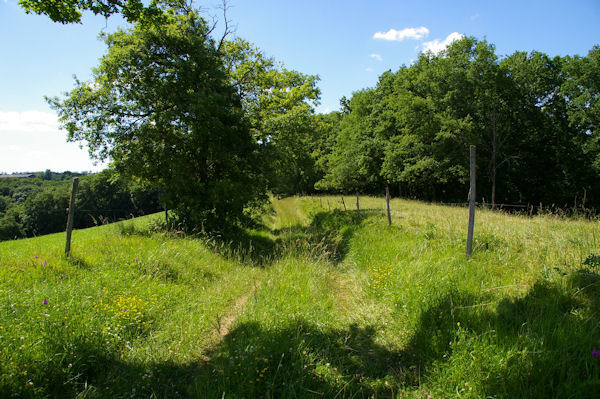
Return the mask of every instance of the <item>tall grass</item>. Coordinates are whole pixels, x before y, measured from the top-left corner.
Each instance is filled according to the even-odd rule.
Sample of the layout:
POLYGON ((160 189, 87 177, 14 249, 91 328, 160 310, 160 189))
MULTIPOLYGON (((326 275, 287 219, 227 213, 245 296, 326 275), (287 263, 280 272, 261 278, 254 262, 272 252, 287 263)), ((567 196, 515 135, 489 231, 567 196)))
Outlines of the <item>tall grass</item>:
POLYGON ((482 210, 477 213, 473 257, 465 258, 467 210, 393 199, 393 226, 387 226, 382 198, 361 198, 362 218, 352 209, 344 210, 339 197, 293 198, 273 201, 274 214, 264 215, 264 228, 240 231, 237 235, 207 239, 157 231, 153 227, 160 215, 74 232, 72 258, 63 257, 64 234, 0 243, 0 397, 142 397, 332 397, 596 397, 600 392, 600 359, 592 358, 592 351, 600 348, 600 278, 598 266, 600 228, 598 223, 549 215, 529 217, 482 210))
MULTIPOLYGON (((600 362, 591 356, 593 349, 600 346, 599 321, 600 276, 590 260, 599 252, 599 223, 582 220, 569 220, 550 214, 537 217, 513 216, 491 211, 478 211, 474 255, 469 261, 464 254, 468 210, 406 201, 393 201, 394 226, 385 227, 381 199, 365 198, 362 202, 364 208, 373 209, 374 216, 365 219, 352 238, 347 259, 368 276, 367 292, 389 311, 380 334, 391 345, 413 358, 402 367, 413 374, 414 392, 417 396, 528 397, 593 397, 600 394, 600 362)), ((309 200, 309 206, 314 208, 315 202, 309 200)))

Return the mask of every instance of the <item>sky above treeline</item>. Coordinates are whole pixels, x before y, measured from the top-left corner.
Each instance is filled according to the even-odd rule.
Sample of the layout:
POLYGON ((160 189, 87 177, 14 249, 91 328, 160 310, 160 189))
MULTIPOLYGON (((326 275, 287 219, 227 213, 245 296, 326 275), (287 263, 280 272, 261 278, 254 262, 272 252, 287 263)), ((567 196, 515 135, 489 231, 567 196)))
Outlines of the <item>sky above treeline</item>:
MULTIPOLYGON (((308 74, 319 75, 322 94, 317 112, 328 112, 339 109, 339 99, 363 88, 375 86, 379 75, 388 70, 395 71, 403 65, 409 65, 425 50, 439 51, 448 43, 465 35, 487 40, 495 45, 498 56, 509 55, 516 51, 541 51, 552 56, 585 55, 596 44, 600 44, 600 0, 536 1, 416 1, 382 0, 376 1, 332 0, 229 0, 228 18, 235 27, 235 35, 250 41, 289 68, 308 74)), ((1 42, 0 73, 0 173, 50 170, 57 171, 98 171, 106 165, 94 165, 87 155, 87 150, 76 143, 66 143, 66 133, 60 130, 56 116, 44 100, 44 96, 58 96, 73 87, 73 75, 86 81, 107 48, 97 37, 101 31, 110 32, 125 24, 118 16, 107 19, 85 14, 82 24, 63 25, 51 22, 46 16, 28 15, 18 6, 17 0, 0 0, 0 38, 1 42)), ((204 9, 207 18, 221 17, 218 0, 196 2, 204 9)))

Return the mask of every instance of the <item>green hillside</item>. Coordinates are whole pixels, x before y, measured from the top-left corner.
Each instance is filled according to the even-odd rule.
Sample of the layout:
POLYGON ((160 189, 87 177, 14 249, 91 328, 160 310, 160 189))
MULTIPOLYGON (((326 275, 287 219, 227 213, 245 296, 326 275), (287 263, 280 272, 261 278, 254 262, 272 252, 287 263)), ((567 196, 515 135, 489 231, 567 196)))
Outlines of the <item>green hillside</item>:
POLYGON ((555 215, 515 216, 480 210, 476 217, 474 256, 468 260, 463 256, 468 210, 401 200, 392 200, 393 226, 387 226, 383 199, 363 198, 361 220, 353 209, 343 210, 339 197, 292 198, 273 201, 273 213, 264 216, 264 228, 249 230, 232 237, 210 240, 155 230, 159 215, 73 232, 72 257, 64 258, 64 233, 0 243, 0 397, 157 398, 188 397, 228 398, 493 397, 597 397, 600 393, 600 359, 592 355, 600 346, 600 224, 584 220, 567 220, 555 215))

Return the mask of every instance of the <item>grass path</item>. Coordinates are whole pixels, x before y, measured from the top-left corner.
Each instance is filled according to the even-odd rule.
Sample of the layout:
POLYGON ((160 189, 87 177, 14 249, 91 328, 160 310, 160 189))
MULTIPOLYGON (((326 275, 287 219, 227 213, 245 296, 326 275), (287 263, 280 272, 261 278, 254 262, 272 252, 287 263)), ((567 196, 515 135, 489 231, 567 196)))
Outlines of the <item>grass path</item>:
POLYGON ((271 230, 275 230, 298 225, 304 226, 310 222, 309 216, 302 209, 301 205, 302 199, 297 197, 292 197, 281 200, 275 200, 272 202, 274 211, 274 214, 271 220, 268 224, 271 230))
POLYGON ((473 258, 463 257, 467 210, 400 200, 392 200, 393 226, 387 226, 383 199, 361 197, 362 219, 358 220, 349 200, 346 213, 338 197, 310 198, 276 199, 264 228, 219 241, 152 232, 152 217, 75 232, 72 259, 62 256, 64 235, 58 234, 32 239, 0 243, 0 397, 45 398, 55 397, 116 398, 276 398, 362 398, 597 397, 600 390, 600 363, 590 353, 600 346, 600 240, 600 224, 583 220, 566 220, 550 215, 529 218, 484 211, 478 213, 473 258))
POLYGON ((239 316, 256 290, 257 286, 258 285, 254 285, 248 293, 243 295, 236 300, 234 306, 230 309, 229 313, 224 316, 218 323, 218 333, 221 340, 230 332, 231 327, 234 322, 239 316))

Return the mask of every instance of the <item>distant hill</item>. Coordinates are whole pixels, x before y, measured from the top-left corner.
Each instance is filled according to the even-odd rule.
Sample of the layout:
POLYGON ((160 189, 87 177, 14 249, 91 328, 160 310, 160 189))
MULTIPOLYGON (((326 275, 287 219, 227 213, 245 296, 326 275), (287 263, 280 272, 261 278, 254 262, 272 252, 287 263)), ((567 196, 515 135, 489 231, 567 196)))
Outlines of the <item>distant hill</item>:
POLYGON ((13 174, 0 174, 0 178, 33 178, 37 177, 37 175, 33 173, 15 173, 13 174))
POLYGON ((75 228, 82 228, 117 220, 156 212, 162 208, 159 203, 157 190, 145 185, 117 177, 112 171, 106 170, 95 174, 68 172, 57 173, 47 170, 43 172, 4 174, 0 180, 0 241, 46 234, 64 231, 66 223, 66 209, 68 205, 72 177, 81 177, 76 202, 75 228))

